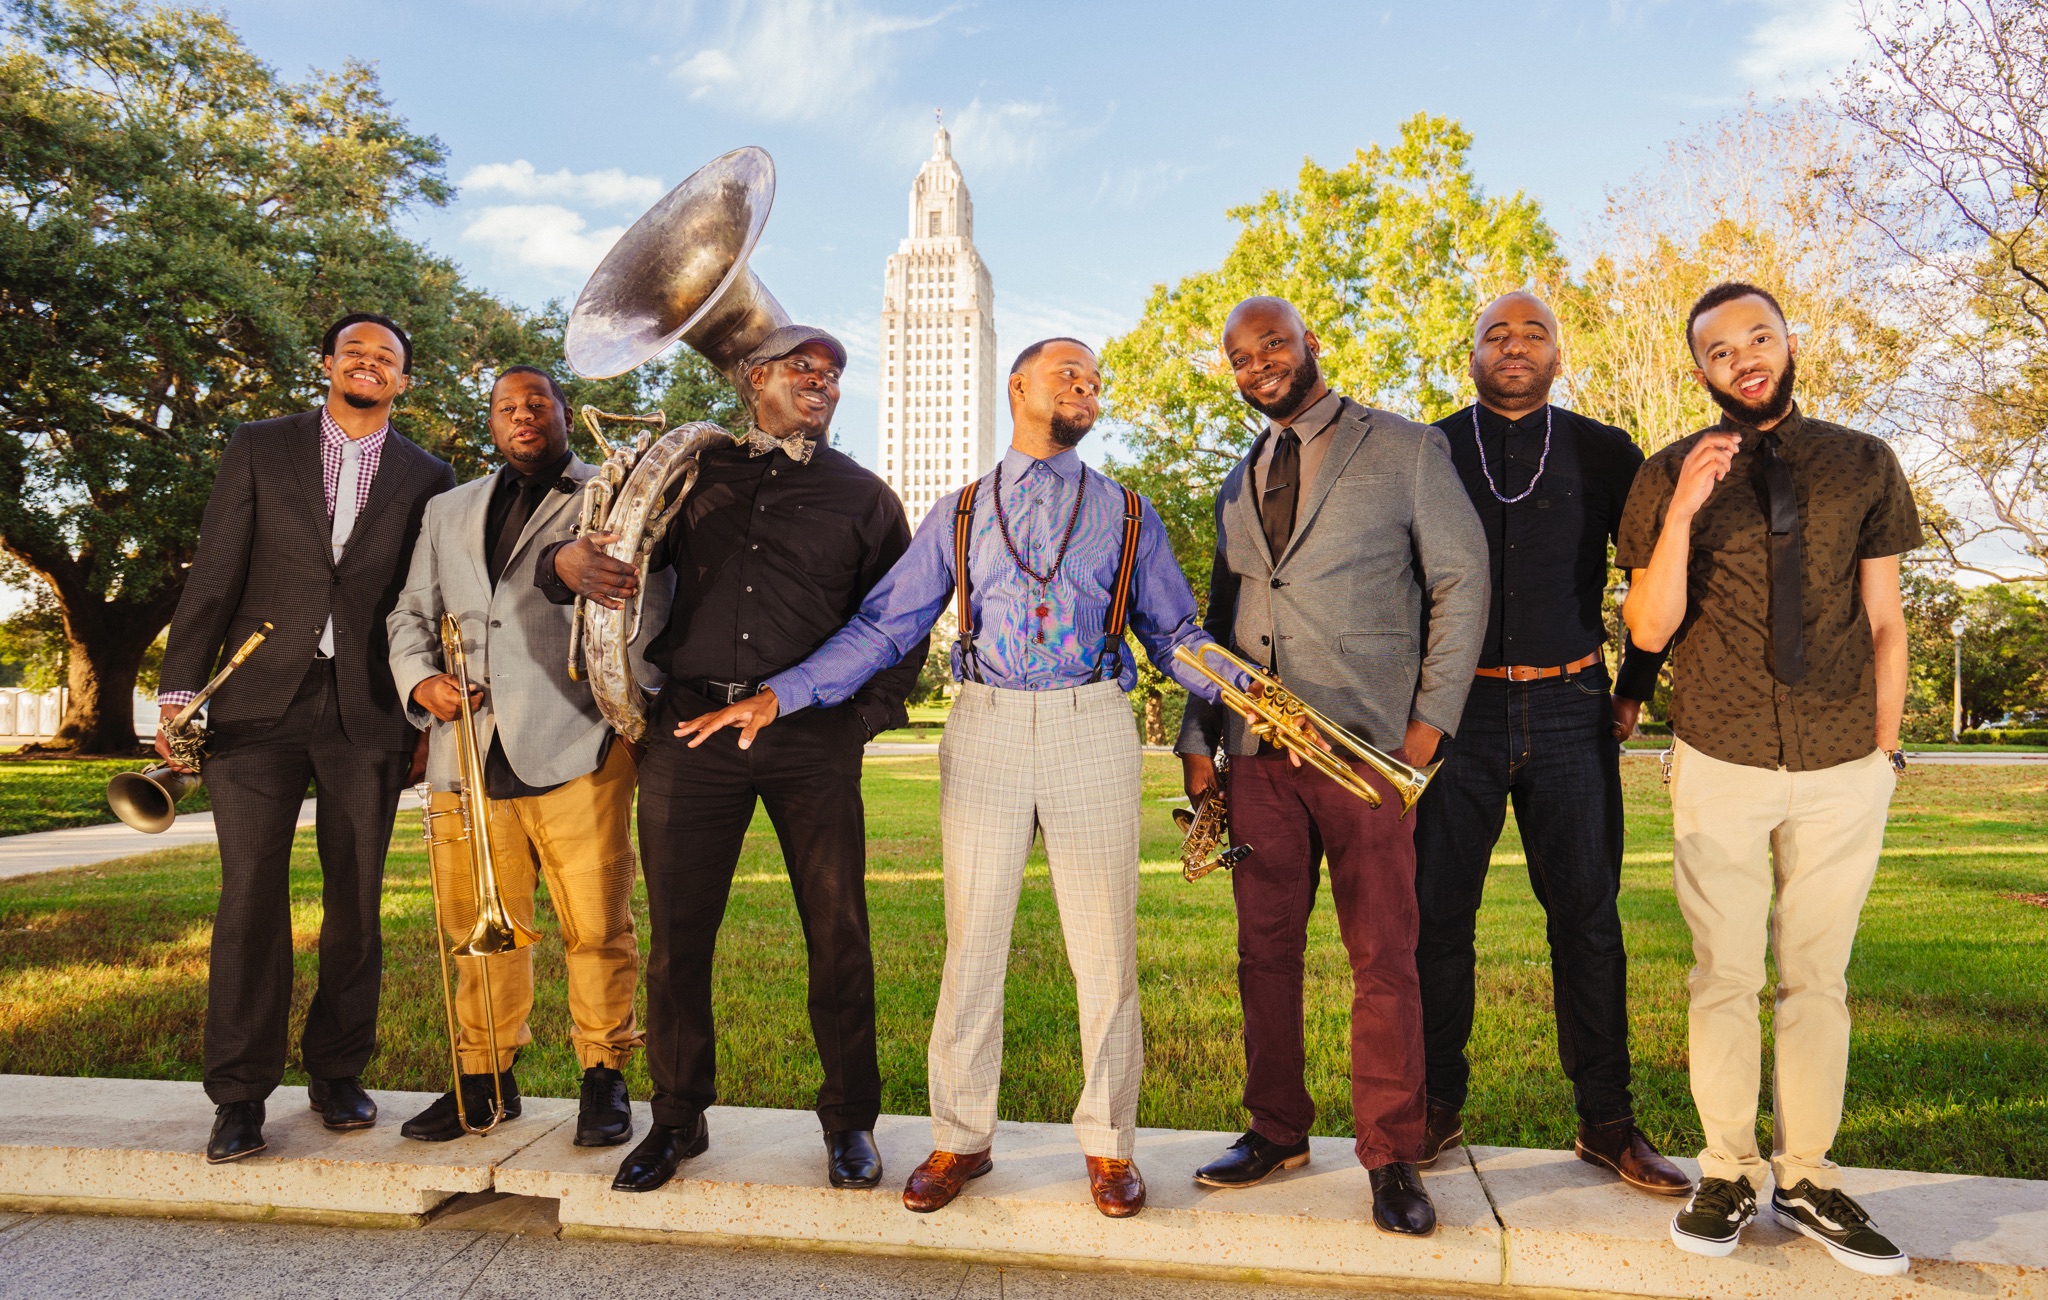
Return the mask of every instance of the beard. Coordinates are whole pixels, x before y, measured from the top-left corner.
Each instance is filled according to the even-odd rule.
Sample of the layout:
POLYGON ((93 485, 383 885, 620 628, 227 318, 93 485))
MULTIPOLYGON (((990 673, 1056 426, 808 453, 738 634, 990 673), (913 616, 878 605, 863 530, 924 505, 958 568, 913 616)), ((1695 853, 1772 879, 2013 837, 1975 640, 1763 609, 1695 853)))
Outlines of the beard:
POLYGON ((1240 395, 1246 403, 1261 414, 1276 420, 1294 414, 1299 408, 1303 400, 1321 378, 1317 357, 1309 354, 1293 372, 1288 385, 1277 398, 1269 402, 1263 402, 1240 390, 1240 395))
POLYGON ((1475 378, 1475 387, 1482 402, 1492 407, 1513 406, 1531 398, 1547 396, 1558 372, 1554 365, 1547 373, 1529 375, 1502 380, 1489 376, 1483 379, 1475 378))
POLYGON ((1051 418, 1049 426, 1049 434, 1053 441, 1063 449, 1072 449, 1080 443, 1092 428, 1093 420, 1085 422, 1064 416, 1056 411, 1051 418))
POLYGON ((345 391, 342 395, 346 404, 356 409, 371 409, 379 405, 379 399, 345 391))
POLYGON ((1791 408, 1796 371, 1796 358, 1788 354, 1784 370, 1762 400, 1756 403, 1747 402, 1736 392, 1723 389, 1709 380, 1706 386, 1713 400, 1730 418, 1753 427, 1774 423, 1785 416, 1791 408))

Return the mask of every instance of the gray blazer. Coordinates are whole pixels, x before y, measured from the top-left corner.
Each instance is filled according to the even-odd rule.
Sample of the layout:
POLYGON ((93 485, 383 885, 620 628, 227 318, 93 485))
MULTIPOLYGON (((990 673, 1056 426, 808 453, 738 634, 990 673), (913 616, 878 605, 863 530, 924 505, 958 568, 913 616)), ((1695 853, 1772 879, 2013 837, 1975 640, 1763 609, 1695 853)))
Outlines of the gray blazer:
MULTIPOLYGON (((1487 619, 1489 547, 1440 430, 1344 399, 1323 464, 1298 505, 1296 531, 1277 562, 1270 553, 1253 497, 1252 474, 1260 442, 1230 471, 1216 497, 1217 539, 1205 630, 1261 668, 1273 664, 1288 687, 1335 722, 1384 751, 1400 747, 1411 718, 1450 734, 1456 729, 1476 668, 1487 619)), ((1223 742, 1234 756, 1258 748, 1241 717, 1220 707, 1191 700, 1176 748, 1179 753, 1211 754, 1223 742)))
MULTIPOLYGON (((472 681, 486 688, 477 718, 479 743, 486 751, 499 727, 512 770, 529 785, 553 785, 593 772, 604 756, 610 730, 596 707, 589 684, 570 681, 566 671, 573 607, 552 604, 534 584, 532 569, 542 548, 571 538, 582 495, 549 492, 535 509, 495 590, 489 580, 484 542, 489 500, 498 476, 494 473, 464 484, 428 503, 405 589, 387 620, 391 671, 412 725, 431 732, 428 778, 437 789, 453 788, 458 774, 454 724, 440 724, 411 698, 417 684, 444 671, 438 624, 444 610, 460 616, 472 681)), ((672 575, 650 575, 634 666, 643 681, 656 672, 642 657, 646 643, 665 624, 673 589, 672 575)), ((572 455, 565 475, 580 482, 594 475, 597 469, 572 455)))

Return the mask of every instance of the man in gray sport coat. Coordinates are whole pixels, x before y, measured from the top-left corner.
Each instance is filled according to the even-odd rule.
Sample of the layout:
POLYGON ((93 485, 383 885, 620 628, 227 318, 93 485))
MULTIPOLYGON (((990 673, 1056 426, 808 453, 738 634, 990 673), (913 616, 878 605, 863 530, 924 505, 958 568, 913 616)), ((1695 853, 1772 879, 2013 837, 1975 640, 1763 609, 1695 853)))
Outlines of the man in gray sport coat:
MULTIPOLYGON (((1321 345, 1291 303, 1255 297, 1235 307, 1224 330, 1224 350, 1242 397, 1269 422, 1217 493, 1217 543, 1205 629, 1247 659, 1274 672, 1312 708, 1377 747, 1420 767, 1458 723, 1475 668, 1487 614, 1487 542, 1439 430, 1343 399, 1326 386, 1316 360, 1321 345)), ((1375 1226, 1393 1234, 1428 1235, 1436 1219, 1415 1167, 1424 1142, 1424 1059, 1414 947, 1418 927, 1412 824, 1391 786, 1361 763, 1352 764, 1383 796, 1377 810, 1319 773, 1261 744, 1231 710, 1194 703, 1187 710, 1179 743, 1190 799, 1200 802, 1219 786, 1213 755, 1223 745, 1232 759, 1225 776, 1233 843, 1254 848, 1232 874, 1239 925, 1239 983, 1246 1024, 1248 1133, 1195 1177, 1207 1186, 1243 1187, 1307 1162, 1314 1106, 1305 1087, 1302 995, 1306 930, 1323 858, 1354 981, 1351 1050, 1356 1153, 1370 1175, 1375 1226)))
MULTIPOLYGON (((555 379, 538 368, 514 365, 500 375, 492 390, 489 429, 504 467, 436 499, 427 510, 405 590, 388 619, 391 671, 413 724, 432 733, 427 776, 436 839, 461 835, 457 735, 461 693, 445 666, 438 625, 447 611, 461 619, 484 770, 490 841, 502 894, 516 919, 532 924, 536 875, 544 872, 563 938, 573 1045, 584 1073, 575 1142, 587 1146, 624 1143, 632 1129, 622 1066, 641 1038, 633 1012, 639 957, 629 907, 635 869, 630 823, 637 760, 602 717, 587 684, 570 681, 566 667, 574 610, 550 602, 531 579, 537 555, 572 537, 584 482, 597 472, 568 448, 568 406, 555 379)), ((457 959, 460 1085, 401 1127, 405 1137, 442 1142, 488 1122, 501 1087, 508 1118, 520 1113, 512 1060, 533 1037, 527 1022, 533 999, 531 948, 486 957, 457 959), (498 1053, 489 1050, 481 977, 486 970, 498 1053)), ((466 934, 476 914, 466 846, 446 843, 429 851, 450 938, 466 934)), ((644 629, 663 626, 671 585, 650 583, 644 629)))

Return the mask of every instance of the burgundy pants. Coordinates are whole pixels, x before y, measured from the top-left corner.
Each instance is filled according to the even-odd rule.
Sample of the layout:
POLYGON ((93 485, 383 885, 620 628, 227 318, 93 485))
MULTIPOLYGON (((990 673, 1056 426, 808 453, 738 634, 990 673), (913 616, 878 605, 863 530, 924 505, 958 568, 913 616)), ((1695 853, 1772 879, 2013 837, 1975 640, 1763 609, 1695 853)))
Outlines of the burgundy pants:
POLYGON ((1327 857, 1332 900, 1352 971, 1351 1077, 1357 1156, 1366 1169, 1419 1158, 1425 1140, 1424 1061, 1420 991, 1414 955, 1418 930, 1413 819, 1397 819, 1400 801, 1382 779, 1360 765, 1359 770, 1384 797, 1376 810, 1325 776, 1276 754, 1233 758, 1227 774, 1231 837, 1255 850, 1232 874, 1239 927, 1239 984, 1246 1028, 1247 1078, 1243 1096, 1255 1132, 1276 1143, 1293 1144, 1308 1136, 1316 1115, 1304 1081, 1303 980, 1307 925, 1327 857))

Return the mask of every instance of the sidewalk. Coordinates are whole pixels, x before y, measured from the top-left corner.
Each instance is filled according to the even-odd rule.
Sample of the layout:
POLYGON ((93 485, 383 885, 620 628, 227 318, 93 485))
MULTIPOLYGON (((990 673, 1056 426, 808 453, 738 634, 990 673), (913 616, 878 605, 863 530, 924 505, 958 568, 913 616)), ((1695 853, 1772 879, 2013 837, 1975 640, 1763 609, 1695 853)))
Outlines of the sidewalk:
MULTIPOLYGON (((1346 1139, 1313 1139, 1311 1165, 1250 1189, 1211 1192, 1192 1183, 1191 1171, 1237 1135, 1141 1129, 1136 1157, 1150 1189, 1147 1209, 1133 1220, 1106 1220, 1089 1203, 1081 1159, 1066 1124, 1000 1124, 993 1170, 939 1214, 910 1215, 897 1194, 904 1177, 929 1148, 927 1119, 884 1115, 875 1133, 887 1167, 882 1189, 851 1193, 826 1186, 816 1118, 807 1112, 713 1107, 710 1148, 659 1192, 628 1196, 608 1186, 624 1149, 573 1147, 573 1102, 528 1098, 526 1114, 485 1138, 426 1145, 400 1139, 397 1124, 432 1099, 426 1094, 377 1093, 382 1119, 369 1131, 329 1134, 306 1108, 303 1088, 282 1088, 270 1098, 267 1152, 232 1165, 207 1166, 200 1155, 213 1112, 196 1083, 0 1076, 0 1210, 324 1223, 341 1227, 431 1227, 460 1193, 499 1192, 527 1198, 524 1222, 557 1223, 563 1238, 831 1252, 874 1257, 1044 1270, 1147 1273, 1212 1282, 1366 1287, 1443 1294, 1585 1294, 1720 1298, 1798 1296, 1803 1300, 2048 1297, 2048 1182, 1875 1170, 1845 1170, 1845 1185, 1915 1260, 1907 1278, 1871 1278, 1836 1265, 1819 1247, 1764 1218, 1748 1229, 1735 1256, 1715 1261, 1677 1251, 1666 1236, 1677 1201, 1636 1193, 1564 1152, 1480 1147, 1451 1152, 1424 1176, 1441 1224, 1431 1239, 1388 1237, 1369 1224, 1370 1189, 1346 1139)), ((645 1133, 649 1113, 635 1105, 637 1131, 645 1133)), ((219 1281, 239 1274, 223 1260, 219 1281)))
MULTIPOLYGON (((179 814, 172 826, 160 834, 141 832, 118 822, 0 837, 0 879, 84 866, 162 850, 214 844, 218 838, 211 810, 179 814)), ((314 825, 316 800, 308 799, 302 803, 296 825, 302 829, 314 825)), ((410 788, 400 794, 400 810, 417 809, 419 801, 410 788)))

